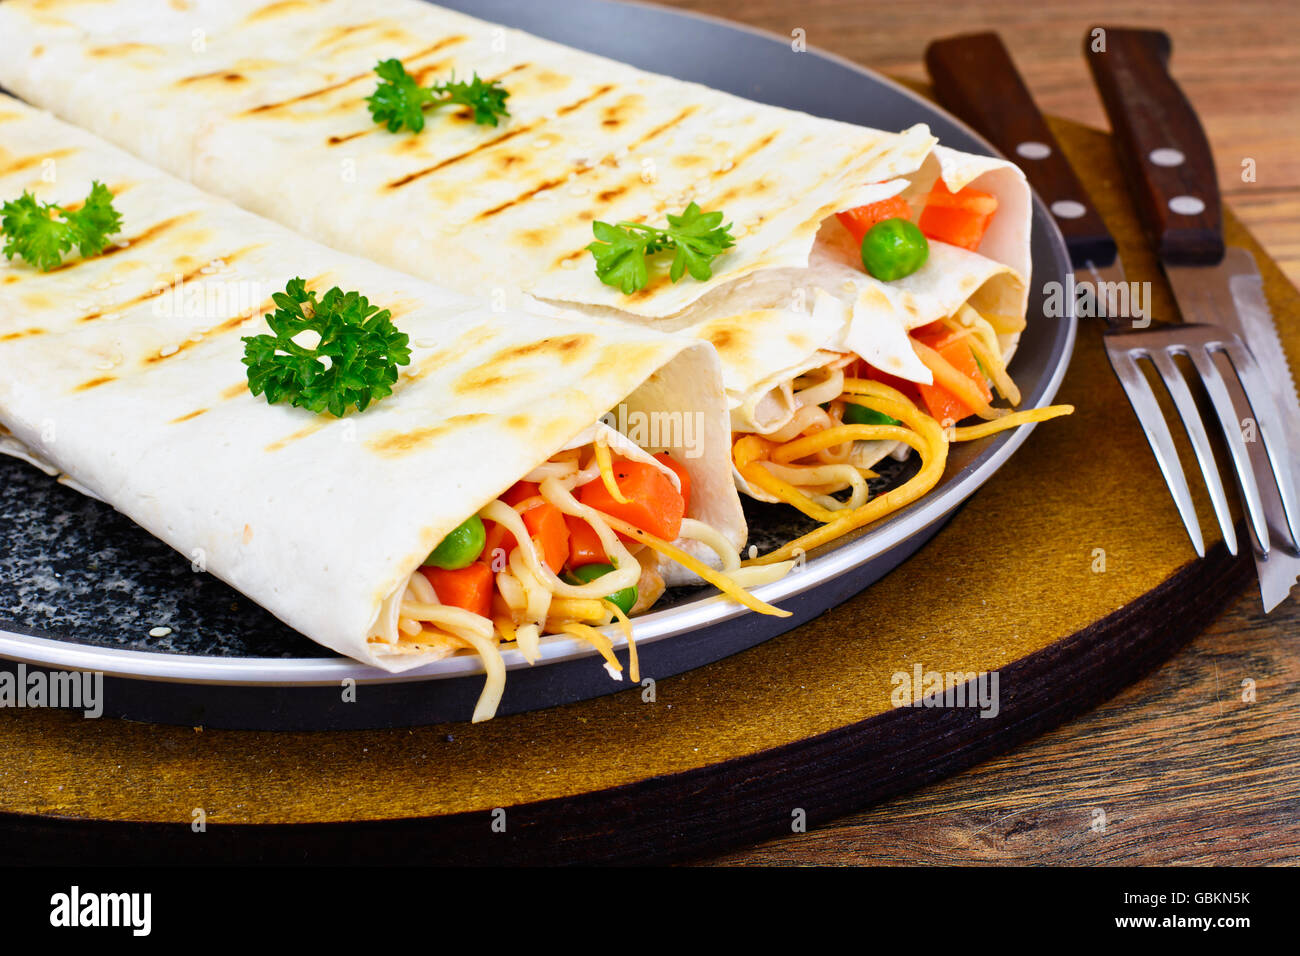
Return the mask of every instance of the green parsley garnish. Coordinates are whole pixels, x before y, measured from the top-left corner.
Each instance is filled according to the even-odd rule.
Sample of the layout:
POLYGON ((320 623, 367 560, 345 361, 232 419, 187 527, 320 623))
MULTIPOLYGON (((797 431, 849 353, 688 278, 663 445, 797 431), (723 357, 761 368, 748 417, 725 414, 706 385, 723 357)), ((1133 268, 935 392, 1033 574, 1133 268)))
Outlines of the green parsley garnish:
POLYGON ((48 271, 60 265, 64 254, 76 246, 84 259, 100 254, 108 244, 108 237, 120 231, 122 218, 112 204, 113 194, 103 183, 95 181, 82 207, 72 212, 55 204, 38 202, 34 195, 25 191, 19 199, 4 203, 0 210, 0 228, 6 240, 3 251, 9 261, 18 256, 43 271, 48 271))
POLYGON ((597 240, 586 247, 596 259, 596 273, 602 283, 620 288, 624 294, 630 294, 644 287, 648 281, 647 257, 663 251, 674 250, 675 254, 669 273, 672 282, 677 282, 686 271, 696 280, 706 280, 712 277, 711 260, 735 244, 730 232, 731 224, 720 226, 723 216, 722 211, 704 212, 692 201, 680 216, 668 215, 668 229, 662 229, 627 221, 612 224, 600 221, 593 222, 593 232, 597 240))
POLYGON ((472 107, 476 124, 498 126, 498 116, 509 116, 504 102, 510 94, 496 81, 484 81, 475 73, 471 81, 458 83, 453 76, 449 81, 422 88, 399 60, 394 58, 379 62, 375 70, 381 80, 374 93, 367 97, 368 108, 376 122, 385 125, 390 132, 398 132, 404 125, 415 132, 422 131, 425 122, 424 113, 425 107, 458 104, 472 107))
POLYGON ((287 401, 294 406, 342 417, 350 406, 363 412, 371 403, 389 395, 398 377, 398 366, 410 364, 409 337, 394 327, 389 310, 381 310, 357 292, 344 293, 339 287, 332 288, 319 300, 300 277, 289 281, 285 290, 271 296, 278 310, 265 316, 274 334, 244 337, 248 384, 253 395, 265 394, 269 404, 287 401), (294 340, 303 332, 314 332, 320 337, 313 348, 294 340))

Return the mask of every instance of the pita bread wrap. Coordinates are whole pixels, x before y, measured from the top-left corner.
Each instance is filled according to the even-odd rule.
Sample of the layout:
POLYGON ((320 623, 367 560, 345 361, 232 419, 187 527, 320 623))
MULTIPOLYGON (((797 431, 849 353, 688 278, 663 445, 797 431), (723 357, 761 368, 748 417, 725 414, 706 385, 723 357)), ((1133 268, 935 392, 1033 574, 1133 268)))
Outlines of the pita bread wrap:
POLYGON ((1024 177, 1013 164, 941 148, 924 125, 891 134, 765 105, 651 73, 415 0, 294 2, 202 0, 166 6, 135 0, 105 6, 85 0, 13 0, 0 6, 0 81, 21 95, 208 189, 323 242, 472 295, 510 295, 516 288, 549 302, 693 333, 714 343, 722 355, 735 428, 744 431, 777 429, 793 416, 791 377, 825 362, 825 351, 855 352, 884 371, 915 381, 931 381, 904 332, 956 312, 968 299, 983 313, 1023 318, 1029 269, 1030 198, 1024 177), (903 281, 882 283, 867 275, 835 213, 903 192, 916 210, 939 177, 954 191, 970 184, 996 195, 1000 207, 976 253, 934 242, 927 264, 903 281), (598 282, 589 252, 592 220, 661 223, 690 202, 724 211, 738 241, 714 262, 711 280, 670 282, 663 268, 632 296, 598 282), (423 132, 391 134, 372 120, 364 99, 376 88, 375 63, 397 57, 420 83, 477 73, 508 88, 510 116, 498 127, 476 125, 463 110, 430 111, 423 132))
POLYGON ((659 440, 690 476, 690 517, 716 531, 734 551, 744 543, 744 523, 726 455, 727 414, 716 355, 701 342, 632 325, 495 312, 454 292, 322 246, 160 172, 83 132, 0 95, 0 200, 32 191, 40 201, 74 206, 98 179, 109 186, 124 224, 115 244, 89 259, 70 253, 59 267, 44 273, 18 258, 0 264, 0 450, 21 456, 110 504, 319 644, 390 671, 409 670, 467 645, 399 636, 399 610, 416 569, 447 534, 558 452, 599 439, 628 460, 655 460, 599 419, 609 411, 686 422, 676 440, 659 440), (268 401, 249 392, 241 337, 267 331, 268 298, 297 274, 320 292, 337 285, 390 310, 413 351, 390 396, 340 419, 268 401), (43 159, 56 157, 57 177, 42 176, 43 159))
POLYGON ((996 430, 1067 413, 1065 407, 1017 412, 991 405, 992 389, 1014 406, 1020 395, 1006 368, 1025 320, 1030 261, 1030 191, 1014 164, 943 148, 922 124, 895 134, 809 116, 655 74, 414 0, 194 0, 162 7, 140 0, 101 7, 87 0, 13 0, 0 6, 0 83, 209 190, 326 243, 474 296, 544 303, 559 314, 593 315, 688 334, 713 344, 721 358, 732 427, 731 452, 737 485, 753 498, 787 503, 824 526, 757 560, 778 562, 882 517, 925 494, 941 478, 949 441, 983 438, 989 429, 948 432, 938 425, 977 415, 996 430), (654 258, 646 286, 630 294, 600 282, 589 246, 595 222, 662 225, 693 203, 724 215, 736 243, 712 261, 710 278, 671 280, 666 255, 654 258), (997 205, 974 239, 931 230, 928 259, 903 280, 880 282, 863 269, 858 243, 836 216, 902 196, 915 223, 947 191, 997 205), (510 115, 498 126, 480 125, 469 107, 426 110, 423 131, 390 133, 367 110, 379 61, 398 58, 419 86, 476 75, 506 87, 510 115), (914 452, 922 457, 921 478, 884 496, 867 487, 877 461, 914 452), (940 326, 943 339, 920 342, 925 328, 940 326), (881 376, 903 390, 875 388, 881 376))

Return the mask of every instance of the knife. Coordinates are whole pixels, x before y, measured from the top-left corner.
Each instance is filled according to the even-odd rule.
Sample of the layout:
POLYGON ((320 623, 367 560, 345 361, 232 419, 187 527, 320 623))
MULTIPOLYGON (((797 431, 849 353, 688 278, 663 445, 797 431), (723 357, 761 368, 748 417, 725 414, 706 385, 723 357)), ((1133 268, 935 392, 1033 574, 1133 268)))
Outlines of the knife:
POLYGON ((1196 113, 1167 70, 1172 47, 1169 36, 1160 31, 1098 26, 1089 30, 1084 43, 1085 56, 1109 117, 1121 161, 1144 228, 1166 274, 1184 321, 1212 324, 1239 335, 1253 355, 1264 378, 1263 388, 1251 391, 1272 397, 1271 408, 1238 404, 1237 413, 1245 428, 1252 422, 1268 439, 1246 444, 1255 474, 1276 473, 1278 483, 1259 482, 1270 541, 1262 541, 1248 521, 1266 611, 1286 598, 1300 571, 1300 559, 1293 554, 1300 543, 1300 510, 1297 506, 1296 476, 1300 474, 1300 405, 1289 365, 1264 295, 1257 265, 1248 250, 1225 246, 1222 231, 1222 208, 1211 151, 1196 113))
MULTIPOLYGON (((951 37, 931 42, 924 55, 936 95, 943 106, 973 127, 1023 170, 1029 182, 1055 218, 1065 240, 1075 272, 1091 280, 1096 313, 1115 328, 1125 316, 1107 315, 1106 303, 1112 299, 1107 290, 1116 288, 1101 283, 1126 283, 1117 246, 1042 115, 997 33, 985 32, 951 37)), ((1149 317, 1139 316, 1131 321, 1139 329, 1149 324, 1149 317)), ((1133 302, 1127 294, 1118 301, 1133 302)))

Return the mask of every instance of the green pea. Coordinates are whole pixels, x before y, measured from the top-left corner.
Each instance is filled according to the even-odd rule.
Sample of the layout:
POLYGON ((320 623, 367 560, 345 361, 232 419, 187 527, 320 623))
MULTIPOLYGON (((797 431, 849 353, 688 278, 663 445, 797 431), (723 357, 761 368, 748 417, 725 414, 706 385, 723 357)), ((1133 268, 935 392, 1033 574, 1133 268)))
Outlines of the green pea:
MULTIPOLYGON (((588 583, 614 571, 614 567, 606 563, 593 563, 577 567, 570 572, 570 576, 575 579, 575 583, 588 583)), ((621 609, 625 615, 630 613, 638 598, 638 592, 636 586, 630 586, 607 596, 605 599, 610 601, 621 609)))
POLYGON ((844 424, 863 425, 902 425, 901 421, 878 411, 859 405, 847 402, 844 407, 843 420, 844 424))
POLYGON ((861 245, 861 257, 865 268, 872 276, 885 281, 900 279, 917 271, 928 259, 928 242, 918 227, 909 220, 894 217, 875 224, 864 236, 861 245))
POLYGON ((482 521, 477 515, 473 515, 447 535, 422 563, 426 566, 432 566, 447 570, 455 570, 465 568, 474 562, 483 551, 486 541, 486 532, 482 521))

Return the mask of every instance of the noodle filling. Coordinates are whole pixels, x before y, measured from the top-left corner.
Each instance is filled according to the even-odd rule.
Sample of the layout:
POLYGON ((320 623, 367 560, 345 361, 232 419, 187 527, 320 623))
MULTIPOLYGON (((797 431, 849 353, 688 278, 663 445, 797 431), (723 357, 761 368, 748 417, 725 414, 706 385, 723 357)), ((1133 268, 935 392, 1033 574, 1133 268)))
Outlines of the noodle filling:
POLYGON ((555 454, 470 518, 484 529, 466 557, 446 558, 444 544, 462 531, 459 527, 430 556, 429 562, 412 573, 400 593, 390 600, 391 639, 371 638, 403 652, 422 652, 438 658, 471 651, 481 657, 488 677, 472 718, 477 722, 494 716, 505 687, 504 649, 516 649, 530 665, 539 659, 544 635, 566 635, 589 643, 599 653, 612 677, 621 680, 623 670, 606 625, 627 642, 630 680, 640 682, 632 618, 650 609, 665 592, 664 563, 675 561, 729 597, 758 612, 785 616, 784 612, 752 597, 745 589, 783 577, 793 562, 761 568, 743 568, 734 544, 719 530, 691 516, 688 469, 665 452, 652 456, 611 432, 597 428, 591 442, 555 454), (715 569, 682 548, 697 541, 717 558, 715 569))
POLYGON ((762 566, 802 556, 805 552, 892 513, 927 493, 941 480, 950 442, 974 440, 1025 423, 1043 421, 1073 412, 1073 406, 1059 405, 1013 412, 992 404, 994 394, 1014 407, 1022 398, 1008 372, 997 325, 965 303, 955 315, 911 331, 908 336, 918 357, 933 375, 933 385, 917 384, 879 371, 854 354, 837 353, 825 364, 794 379, 790 386, 795 412, 787 421, 767 433, 736 433, 733 437, 733 466, 755 495, 786 503, 823 526, 770 553, 751 560, 749 566, 762 566), (878 476, 871 466, 888 454, 903 459, 914 451, 921 457, 921 469, 903 484, 872 497, 867 481, 878 476), (960 428, 956 422, 973 416, 981 423, 960 428))

